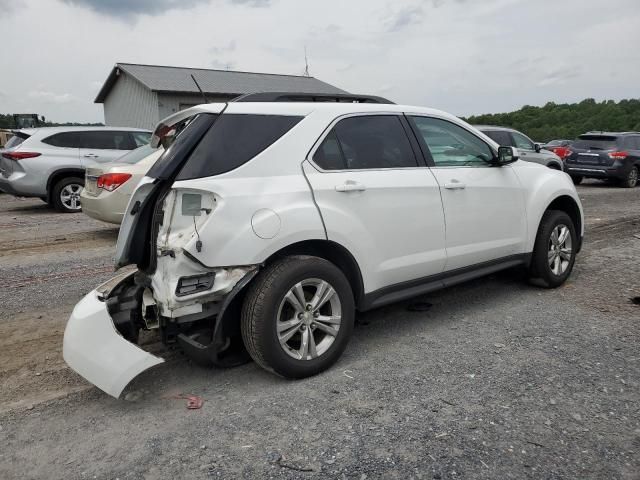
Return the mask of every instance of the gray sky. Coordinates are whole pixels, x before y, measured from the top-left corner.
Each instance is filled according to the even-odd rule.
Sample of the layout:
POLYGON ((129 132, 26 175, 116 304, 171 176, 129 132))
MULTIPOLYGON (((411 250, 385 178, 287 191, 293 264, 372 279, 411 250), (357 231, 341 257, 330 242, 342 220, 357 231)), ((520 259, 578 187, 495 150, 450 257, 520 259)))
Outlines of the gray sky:
POLYGON ((439 108, 458 115, 510 111, 525 104, 542 105, 547 101, 572 102, 588 97, 603 99, 640 98, 640 0, 394 0, 0 0, 1 69, 0 74, 0 113, 36 112, 56 121, 103 121, 102 106, 92 102, 115 62, 158 64, 276 73, 303 74, 305 44, 308 51, 311 75, 349 91, 385 95, 393 101, 439 108))

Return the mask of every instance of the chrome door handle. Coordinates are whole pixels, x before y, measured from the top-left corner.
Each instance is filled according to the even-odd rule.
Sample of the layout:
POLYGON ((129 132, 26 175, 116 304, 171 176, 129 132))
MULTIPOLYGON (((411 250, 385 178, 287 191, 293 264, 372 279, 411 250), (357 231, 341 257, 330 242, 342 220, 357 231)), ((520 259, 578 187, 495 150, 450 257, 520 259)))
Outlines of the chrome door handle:
POLYGON ((452 190, 461 189, 465 189, 467 185, 463 183, 456 180, 452 180, 450 183, 446 183, 444 184, 444 188, 452 190))
POLYGON ((366 186, 360 183, 348 180, 344 184, 335 186, 335 190, 338 192, 347 192, 360 191, 364 191, 366 190, 366 186))
POLYGON ((99 156, 95 154, 91 153, 89 153, 84 155, 85 158, 98 158, 99 156))

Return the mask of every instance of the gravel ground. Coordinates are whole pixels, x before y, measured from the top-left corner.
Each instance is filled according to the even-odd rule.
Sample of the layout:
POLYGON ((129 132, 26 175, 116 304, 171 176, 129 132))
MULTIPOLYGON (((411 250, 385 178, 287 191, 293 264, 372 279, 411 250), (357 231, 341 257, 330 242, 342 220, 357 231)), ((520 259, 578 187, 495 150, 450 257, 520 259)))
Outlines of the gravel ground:
MULTIPOLYGON (((195 367, 177 351, 162 352, 168 362, 140 375, 126 390, 123 400, 111 399, 66 368, 60 354, 62 330, 73 305, 83 294, 111 275, 111 261, 117 230, 82 216, 51 214, 40 201, 18 200, 0 194, 0 441, 0 478, 94 478, 117 479, 196 478, 490 478, 640 478, 640 309, 629 298, 640 295, 640 238, 640 188, 626 191, 591 181, 578 188, 587 214, 587 240, 570 281, 558 290, 541 290, 522 282, 518 272, 507 272, 423 297, 433 306, 424 312, 408 311, 409 301, 360 315, 352 342, 336 367, 316 377, 295 382, 279 379, 250 364, 226 371, 195 367), (187 410, 179 393, 200 395, 205 401, 201 410, 187 410)), ((146 348, 156 351, 161 347, 150 337, 146 348)))

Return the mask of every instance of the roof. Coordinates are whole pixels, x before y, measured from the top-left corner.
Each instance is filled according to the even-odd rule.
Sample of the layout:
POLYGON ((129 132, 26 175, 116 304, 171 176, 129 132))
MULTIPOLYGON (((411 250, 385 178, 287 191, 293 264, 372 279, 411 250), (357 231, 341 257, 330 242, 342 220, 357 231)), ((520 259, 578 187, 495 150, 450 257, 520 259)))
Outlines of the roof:
POLYGON ((165 66, 117 63, 113 68, 104 84, 95 99, 95 103, 103 103, 118 78, 118 70, 130 75, 152 91, 161 92, 188 93, 198 94, 199 90, 191 77, 193 75, 204 92, 210 94, 242 95, 246 93, 284 91, 306 93, 322 93, 335 94, 347 92, 313 77, 220 70, 165 66))
POLYGON ((512 128, 508 127, 507 127, 488 125, 471 125, 475 128, 482 131, 484 130, 491 131, 513 131, 517 132, 518 131, 512 128))

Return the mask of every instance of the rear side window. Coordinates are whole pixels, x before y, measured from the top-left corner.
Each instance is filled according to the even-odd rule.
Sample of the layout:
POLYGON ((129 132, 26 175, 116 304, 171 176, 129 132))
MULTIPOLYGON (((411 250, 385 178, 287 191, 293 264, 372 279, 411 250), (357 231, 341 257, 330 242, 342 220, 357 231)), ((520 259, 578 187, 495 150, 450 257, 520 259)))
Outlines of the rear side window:
POLYGON ((612 136, 594 135, 582 135, 574 141, 572 146, 577 149, 600 150, 609 150, 617 148, 617 137, 612 136))
POLYGON ((80 139, 80 148, 91 149, 114 150, 132 150, 136 148, 136 144, 130 134, 130 132, 122 131, 86 131, 82 132, 78 132, 80 139))
POLYGON ((379 115, 377 116, 359 116, 347 118, 339 121, 322 143, 315 153, 313 158, 315 163, 324 170, 347 170, 416 167, 417 162, 405 131, 399 118, 394 115, 379 115))
POLYGON ((514 146, 510 135, 508 131, 493 130, 481 131, 501 146, 514 146))
POLYGON ((55 134, 46 138, 42 139, 42 142, 56 147, 69 148, 80 148, 80 137, 79 132, 67 132, 55 134))
POLYGON ((244 164, 273 144, 298 123, 303 117, 296 116, 240 114, 225 114, 220 116, 204 136, 191 155, 177 177, 178 180, 208 177, 228 172, 244 164))

